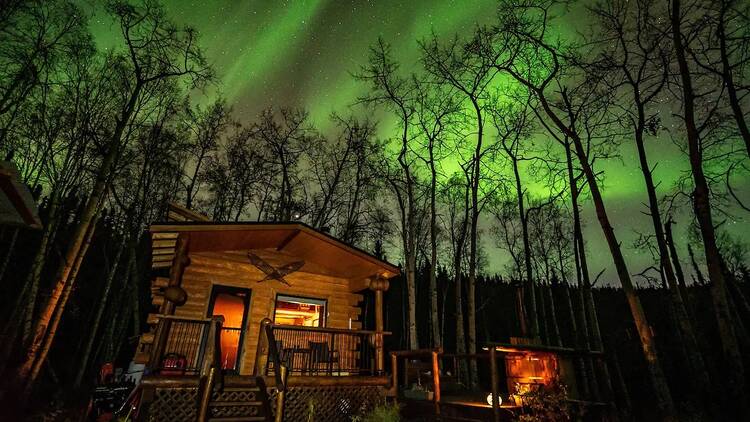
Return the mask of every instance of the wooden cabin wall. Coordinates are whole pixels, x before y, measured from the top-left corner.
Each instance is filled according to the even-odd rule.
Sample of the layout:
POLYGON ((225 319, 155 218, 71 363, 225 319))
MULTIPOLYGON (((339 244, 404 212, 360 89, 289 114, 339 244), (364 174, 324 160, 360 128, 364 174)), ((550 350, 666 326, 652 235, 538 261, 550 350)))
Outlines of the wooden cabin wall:
MULTIPOLYGON (((200 318, 207 316, 209 301, 213 284, 251 289, 251 294, 240 368, 240 374, 251 374, 253 369, 258 338, 258 328, 262 319, 267 317, 273 319, 276 294, 286 294, 327 300, 327 328, 348 328, 351 317, 351 329, 361 329, 360 315, 361 309, 357 306, 363 299, 362 295, 349 292, 349 280, 307 271, 326 271, 307 264, 301 271, 285 276, 291 287, 275 280, 257 282, 265 276, 262 272, 249 263, 245 252, 240 251, 218 253, 212 252, 190 254, 190 262, 183 275, 181 287, 187 292, 187 301, 183 305, 176 308, 175 315, 200 318)), ((263 254, 253 251, 275 266, 290 262, 289 258, 280 253, 267 253, 263 254)))

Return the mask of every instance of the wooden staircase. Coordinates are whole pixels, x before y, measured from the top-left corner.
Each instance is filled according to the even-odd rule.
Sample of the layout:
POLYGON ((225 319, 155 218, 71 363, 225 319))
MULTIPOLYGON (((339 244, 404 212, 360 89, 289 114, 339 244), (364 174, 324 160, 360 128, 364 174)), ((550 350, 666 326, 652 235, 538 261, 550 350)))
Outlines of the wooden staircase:
POLYGON ((261 377, 227 377, 222 388, 213 389, 206 408, 205 421, 210 422, 249 422, 254 421, 269 422, 273 421, 273 417, 266 387, 261 377))

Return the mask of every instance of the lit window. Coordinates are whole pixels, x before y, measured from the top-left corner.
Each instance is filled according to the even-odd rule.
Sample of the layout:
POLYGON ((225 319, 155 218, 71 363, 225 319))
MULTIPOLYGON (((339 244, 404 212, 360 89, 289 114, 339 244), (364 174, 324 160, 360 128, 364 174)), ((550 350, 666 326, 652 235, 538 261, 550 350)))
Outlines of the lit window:
POLYGON ((274 323, 280 325, 292 325, 314 327, 321 327, 325 326, 325 311, 326 301, 324 300, 290 296, 278 295, 276 301, 274 316, 274 323))

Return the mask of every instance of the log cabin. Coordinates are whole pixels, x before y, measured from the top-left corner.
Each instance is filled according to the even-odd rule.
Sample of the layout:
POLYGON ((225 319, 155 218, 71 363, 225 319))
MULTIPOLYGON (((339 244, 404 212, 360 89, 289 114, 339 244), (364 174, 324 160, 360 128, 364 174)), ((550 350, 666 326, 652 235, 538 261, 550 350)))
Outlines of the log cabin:
POLYGON ((384 400, 389 381, 384 364, 383 337, 390 334, 383 329, 383 293, 389 288, 389 279, 400 273, 397 267, 302 223, 215 223, 191 211, 173 204, 167 222, 150 226, 152 270, 151 292, 154 312, 148 318, 149 330, 141 335, 134 360, 146 365, 146 373, 130 404, 138 420, 161 421, 187 420, 244 421, 261 420, 290 421, 305 420, 311 411, 317 419, 347 420, 384 400), (374 326, 364 328, 362 315, 363 291, 374 291, 374 326))

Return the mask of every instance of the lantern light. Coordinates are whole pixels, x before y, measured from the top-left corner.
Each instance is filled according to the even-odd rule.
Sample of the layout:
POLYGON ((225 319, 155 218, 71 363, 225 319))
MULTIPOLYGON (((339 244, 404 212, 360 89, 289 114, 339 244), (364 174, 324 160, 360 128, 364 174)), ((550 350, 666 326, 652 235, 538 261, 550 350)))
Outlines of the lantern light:
MULTIPOLYGON (((493 397, 492 393, 489 393, 486 398, 487 403, 491 406, 492 406, 493 402, 493 397)), ((501 406, 502 404, 502 399, 498 394, 497 398, 498 402, 498 406, 501 406)))

